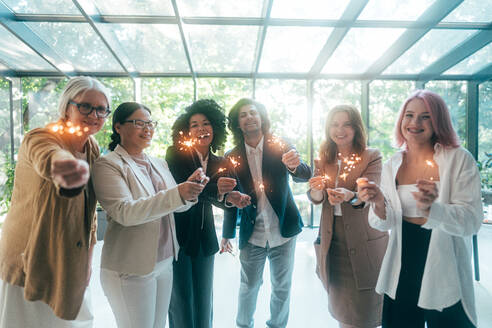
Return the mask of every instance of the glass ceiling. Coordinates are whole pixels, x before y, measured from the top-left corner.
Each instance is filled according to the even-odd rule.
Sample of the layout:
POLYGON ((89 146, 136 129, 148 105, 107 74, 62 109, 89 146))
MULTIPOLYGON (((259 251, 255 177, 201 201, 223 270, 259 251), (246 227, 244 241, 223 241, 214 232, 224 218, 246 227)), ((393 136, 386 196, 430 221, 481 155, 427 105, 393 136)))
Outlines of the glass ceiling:
POLYGON ((489 80, 492 69, 492 0, 366 0, 250 0, 246 1, 212 0, 0 0, 0 75, 9 76, 48 75, 46 76, 89 74, 98 76, 171 77, 299 78, 304 79, 326 78, 347 79, 392 79, 411 80, 444 79, 489 80))

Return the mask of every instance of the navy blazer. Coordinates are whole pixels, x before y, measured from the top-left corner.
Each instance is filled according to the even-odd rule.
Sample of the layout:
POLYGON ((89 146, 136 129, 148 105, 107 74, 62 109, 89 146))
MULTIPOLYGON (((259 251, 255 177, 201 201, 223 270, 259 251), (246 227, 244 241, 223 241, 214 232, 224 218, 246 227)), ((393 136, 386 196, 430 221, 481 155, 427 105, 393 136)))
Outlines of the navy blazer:
MULTIPOLYGON (((295 173, 291 173, 281 161, 282 155, 289 149, 294 148, 285 142, 286 147, 281 150, 279 146, 269 142, 271 135, 265 135, 264 140, 262 156, 262 174, 266 195, 279 220, 280 232, 282 236, 287 238, 295 236, 302 230, 303 224, 301 216, 293 198, 292 192, 289 185, 289 175, 292 175, 294 182, 307 182, 312 174, 311 168, 303 162, 296 168, 295 173)), ((253 232, 257 214, 257 202, 254 183, 250 171, 247 159, 245 145, 242 143, 226 154, 226 157, 233 157, 238 160, 240 164, 235 170, 237 180, 240 191, 251 196, 251 204, 240 211, 236 208, 224 214, 223 237, 229 239, 235 237, 235 229, 238 216, 240 216, 239 248, 242 249, 247 243, 253 232)))
MULTIPOLYGON (((213 178, 205 187, 201 194, 199 195, 198 202, 187 211, 180 213, 174 213, 175 218, 177 239, 181 249, 189 256, 194 257, 198 255, 201 247, 204 256, 208 256, 216 253, 219 249, 215 227, 212 208, 212 204, 225 209, 226 211, 235 211, 235 208, 225 208, 223 203, 219 202, 217 198, 217 184, 218 176, 216 173, 220 167, 226 166, 225 158, 216 156, 210 152, 208 158, 206 175, 213 178)), ((178 151, 174 146, 170 146, 167 150, 166 155, 166 160, 170 170, 174 178, 178 184, 186 181, 191 174, 199 167, 201 167, 201 163, 195 151, 178 151)))

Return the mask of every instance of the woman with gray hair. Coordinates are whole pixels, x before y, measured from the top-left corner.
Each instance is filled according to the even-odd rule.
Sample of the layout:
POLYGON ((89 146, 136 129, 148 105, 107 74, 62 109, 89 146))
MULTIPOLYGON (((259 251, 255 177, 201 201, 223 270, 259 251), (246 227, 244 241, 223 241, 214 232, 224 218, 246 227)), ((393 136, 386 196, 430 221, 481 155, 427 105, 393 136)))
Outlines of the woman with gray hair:
POLYGON ((106 89, 99 81, 89 77, 75 77, 69 81, 62 94, 59 106, 60 117, 58 122, 49 124, 45 127, 34 129, 26 134, 19 149, 11 206, 4 223, 0 248, 0 327, 92 327, 93 317, 89 308, 86 290, 91 274, 91 261, 96 229, 95 213, 96 203, 95 195, 89 180, 89 168, 99 155, 99 147, 92 135, 100 130, 110 112, 110 98, 106 89))

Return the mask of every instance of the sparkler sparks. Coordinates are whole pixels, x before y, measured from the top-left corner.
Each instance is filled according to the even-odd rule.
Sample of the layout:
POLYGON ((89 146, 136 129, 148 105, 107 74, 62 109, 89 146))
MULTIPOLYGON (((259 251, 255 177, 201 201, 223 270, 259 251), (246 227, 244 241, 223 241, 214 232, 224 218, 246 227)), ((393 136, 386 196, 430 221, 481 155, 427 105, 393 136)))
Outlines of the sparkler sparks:
POLYGON ((343 157, 342 158, 341 153, 338 153, 339 158, 341 158, 341 164, 343 164, 343 167, 341 167, 340 172, 341 172, 339 176, 341 178, 345 181, 350 172, 355 169, 357 165, 362 159, 361 157, 354 153, 350 155, 347 157, 343 157))
POLYGON ((52 124, 50 127, 51 131, 52 131, 61 135, 67 133, 72 135, 81 136, 89 131, 89 127, 84 127, 83 130, 80 126, 76 126, 70 121, 64 122, 60 121, 60 122, 52 124))
POLYGON ((268 139, 268 143, 269 143, 273 145, 278 147, 282 152, 285 151, 287 146, 285 142, 280 138, 276 136, 272 135, 270 139, 268 139))
MULTIPOLYGON (((426 165, 426 166, 424 170, 424 179, 426 176, 426 172, 428 168, 433 169, 435 167, 435 163, 431 160, 427 160, 425 161, 426 165)), ((434 179, 434 178, 431 174, 430 179, 432 182, 434 179)))

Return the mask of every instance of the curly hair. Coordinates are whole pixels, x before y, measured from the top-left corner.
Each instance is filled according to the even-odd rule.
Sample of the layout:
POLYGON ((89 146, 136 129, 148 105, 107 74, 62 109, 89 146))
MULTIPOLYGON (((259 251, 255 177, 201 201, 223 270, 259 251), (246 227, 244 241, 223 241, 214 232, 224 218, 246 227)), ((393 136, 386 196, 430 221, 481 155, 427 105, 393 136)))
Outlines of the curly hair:
POLYGON ((241 144, 244 140, 243 133, 239 126, 239 114, 240 110, 243 106, 250 105, 254 105, 259 114, 261 119, 261 127, 263 134, 268 134, 270 131, 270 121, 266 109, 264 105, 252 99, 246 98, 242 98, 232 107, 228 115, 229 122, 228 126, 231 131, 233 135, 233 140, 235 145, 241 144))
POLYGON ((227 137, 226 125, 227 119, 224 113, 224 109, 213 100, 211 99, 199 99, 189 106, 185 108, 185 112, 177 118, 172 127, 172 133, 173 145, 177 148, 181 136, 180 131, 186 135, 189 133, 189 122, 191 117, 196 114, 202 114, 207 117, 211 124, 213 129, 213 139, 210 145, 213 152, 223 147, 227 137))

